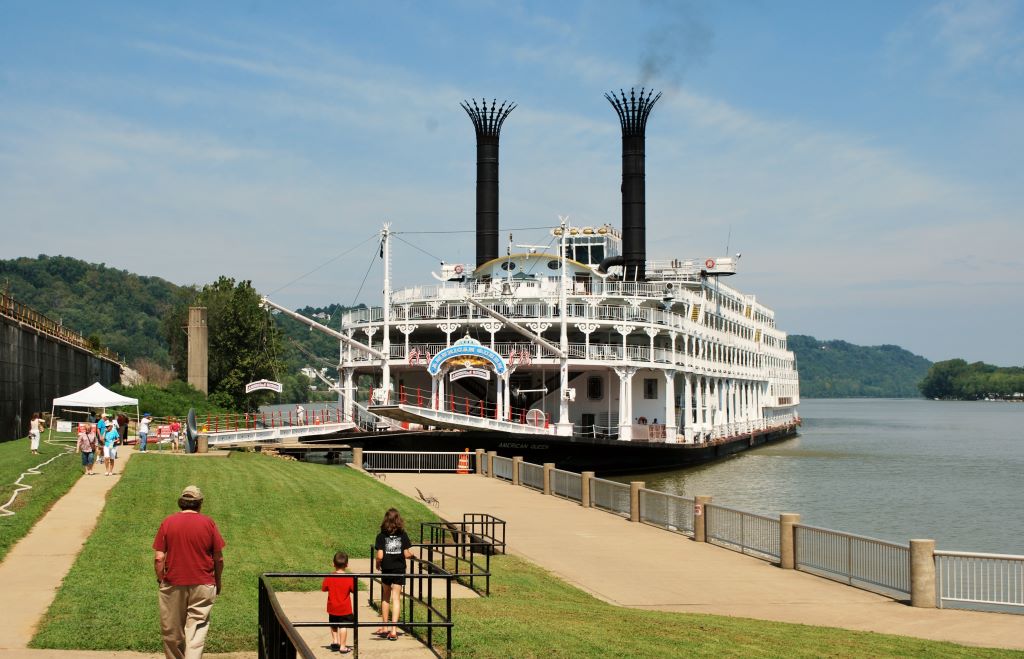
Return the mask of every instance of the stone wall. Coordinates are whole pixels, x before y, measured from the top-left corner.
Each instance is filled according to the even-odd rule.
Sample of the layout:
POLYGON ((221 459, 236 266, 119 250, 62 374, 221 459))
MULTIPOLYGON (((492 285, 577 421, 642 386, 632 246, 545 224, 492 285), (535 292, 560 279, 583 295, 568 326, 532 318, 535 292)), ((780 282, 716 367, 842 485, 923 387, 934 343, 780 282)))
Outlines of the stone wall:
POLYGON ((67 395, 82 389, 97 381, 106 386, 119 382, 120 365, 56 338, 31 326, 0 315, 0 442, 27 436, 29 420, 33 412, 49 412, 54 398, 67 395))

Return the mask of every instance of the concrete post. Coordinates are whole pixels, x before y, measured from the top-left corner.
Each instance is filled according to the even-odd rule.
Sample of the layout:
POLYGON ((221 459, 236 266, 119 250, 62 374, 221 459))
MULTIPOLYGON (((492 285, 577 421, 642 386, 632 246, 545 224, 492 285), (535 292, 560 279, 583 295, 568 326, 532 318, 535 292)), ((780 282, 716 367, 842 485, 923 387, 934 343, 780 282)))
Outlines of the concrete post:
POLYGON ((494 463, 494 458, 497 456, 496 451, 487 451, 487 474, 489 478, 495 478, 494 463))
POLYGON ((352 452, 352 465, 355 469, 363 471, 363 448, 359 447, 353 447, 352 452))
POLYGON ((783 569, 794 569, 796 560, 795 549, 795 526, 800 522, 800 515, 791 513, 782 513, 780 516, 780 567, 783 569))
POLYGON ((910 567, 911 603, 912 607, 936 608, 936 588, 934 555, 935 543, 934 539, 910 539, 910 567))
POLYGON ((523 456, 513 456, 512 471, 512 483, 515 487, 520 485, 520 465, 523 460, 523 456))
POLYGON ((591 481, 595 476, 595 472, 591 471, 585 471, 581 473, 581 504, 584 508, 588 508, 592 507, 591 498, 591 481))
POLYGON ((198 390, 208 394, 208 375, 209 374, 207 307, 189 307, 187 333, 187 375, 188 383, 198 390))
POLYGON ((706 542, 706 513, 705 509, 706 505, 712 502, 712 496, 695 496, 694 513, 694 540, 697 542, 706 542))
POLYGON ((479 448, 475 450, 475 454, 476 474, 483 475, 485 466, 484 462, 485 450, 479 448))
POLYGON ((543 463, 543 493, 546 495, 552 495, 551 482, 551 472, 555 467, 555 463, 543 463))
POLYGON ((639 490, 645 487, 645 482, 641 481, 630 481, 630 522, 641 522, 640 505, 640 495, 639 490))

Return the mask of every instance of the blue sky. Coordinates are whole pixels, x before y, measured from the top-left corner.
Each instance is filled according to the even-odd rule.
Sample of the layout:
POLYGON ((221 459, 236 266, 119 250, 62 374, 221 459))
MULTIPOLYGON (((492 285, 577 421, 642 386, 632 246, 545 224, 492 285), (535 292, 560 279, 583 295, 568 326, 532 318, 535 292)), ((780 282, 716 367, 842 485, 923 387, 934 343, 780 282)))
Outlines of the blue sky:
MULTIPOLYGON (((388 219, 396 231, 461 230, 465 233, 409 235, 394 244, 396 284, 428 283, 438 260, 473 261, 475 150, 472 126, 458 104, 465 99, 498 98, 519 103, 502 130, 501 220, 502 230, 553 225, 565 214, 576 224, 620 223, 618 122, 602 93, 639 84, 665 91, 647 126, 648 256, 702 258, 743 251, 734 285, 772 307, 783 330, 864 344, 896 343, 936 361, 957 356, 1004 365, 1024 365, 1024 216, 1024 2, 1007 0, 831 3, 786 1, 680 2, 216 3, 47 3, 0 1, 0 258, 58 253, 184 283, 207 283, 222 274, 246 280, 288 306, 379 301, 380 267, 367 240, 388 219)), ((522 230, 515 242, 547 242, 542 232, 522 230)))

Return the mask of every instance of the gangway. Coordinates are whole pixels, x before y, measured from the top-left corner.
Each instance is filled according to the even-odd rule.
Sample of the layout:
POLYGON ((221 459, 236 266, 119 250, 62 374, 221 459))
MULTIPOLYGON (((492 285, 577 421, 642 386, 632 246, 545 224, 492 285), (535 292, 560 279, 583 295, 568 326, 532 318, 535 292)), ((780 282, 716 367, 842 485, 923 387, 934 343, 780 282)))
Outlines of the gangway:
POLYGON ((243 444, 273 443, 295 441, 302 437, 324 436, 356 429, 356 424, 350 421, 302 425, 290 425, 262 428, 237 429, 214 432, 200 432, 206 436, 209 447, 243 444))

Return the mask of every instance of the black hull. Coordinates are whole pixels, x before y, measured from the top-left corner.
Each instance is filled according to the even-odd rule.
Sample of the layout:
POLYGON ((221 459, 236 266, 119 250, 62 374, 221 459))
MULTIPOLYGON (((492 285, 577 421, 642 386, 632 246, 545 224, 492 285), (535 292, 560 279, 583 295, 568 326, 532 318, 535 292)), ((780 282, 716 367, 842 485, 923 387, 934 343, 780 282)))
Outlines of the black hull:
POLYGON ((435 432, 409 432, 372 435, 353 435, 345 438, 348 444, 368 450, 397 451, 455 451, 484 449, 505 457, 521 456, 525 461, 537 464, 554 463, 557 468, 576 472, 593 471, 599 474, 626 474, 689 467, 714 461, 759 446, 793 437, 797 434, 797 425, 781 429, 739 436, 701 445, 653 443, 581 438, 543 437, 481 431, 435 432))

